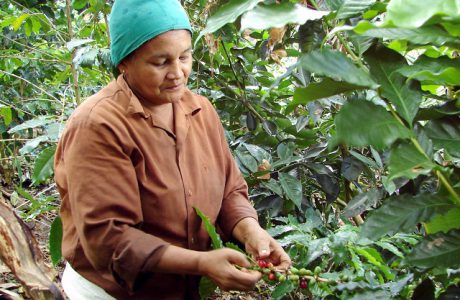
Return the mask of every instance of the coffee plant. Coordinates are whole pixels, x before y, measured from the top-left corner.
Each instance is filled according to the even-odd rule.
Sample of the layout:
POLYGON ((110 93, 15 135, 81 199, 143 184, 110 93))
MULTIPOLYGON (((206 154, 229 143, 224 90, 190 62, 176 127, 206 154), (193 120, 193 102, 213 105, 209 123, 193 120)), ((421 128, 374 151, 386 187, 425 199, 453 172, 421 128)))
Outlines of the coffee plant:
MULTIPOLYGON (((258 288, 260 293, 273 299, 423 299, 448 299, 459 295, 460 261, 460 4, 459 0, 213 0, 182 0, 194 27, 194 72, 190 79, 190 88, 210 99, 220 114, 234 156, 250 188, 250 198, 259 213, 259 221, 284 247, 293 260, 293 268, 283 273, 268 262, 253 261, 253 267, 265 274, 258 288)), ((47 198, 41 192, 52 186, 52 161, 57 140, 66 120, 78 104, 114 78, 108 52, 110 42, 107 32, 111 1, 91 0, 57 1, 18 0, 0 2, 0 136, 0 166, 2 186, 27 204, 21 206, 22 218, 33 218, 58 207, 57 198, 47 198)), ((50 238, 52 260, 59 262, 60 223, 57 218, 52 227, 50 238)), ((236 245, 218 240, 203 217, 216 249, 225 246, 237 249, 236 245)), ((203 296, 210 295, 216 286, 204 278, 201 288, 203 296)))

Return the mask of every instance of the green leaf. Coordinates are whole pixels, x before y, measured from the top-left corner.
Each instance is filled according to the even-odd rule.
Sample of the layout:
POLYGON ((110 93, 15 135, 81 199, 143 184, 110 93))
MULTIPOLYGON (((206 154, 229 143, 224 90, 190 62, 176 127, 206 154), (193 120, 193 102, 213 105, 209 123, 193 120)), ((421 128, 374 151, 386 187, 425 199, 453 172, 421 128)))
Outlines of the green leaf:
POLYGON ((295 148, 295 144, 293 143, 280 143, 277 148, 277 153, 280 159, 283 160, 287 160, 291 158, 293 156, 295 148))
POLYGON ((460 157, 460 127, 458 118, 451 119, 447 118, 444 119, 429 121, 425 127, 424 126, 426 133, 430 139, 432 139, 434 148, 438 150, 443 149, 447 150, 452 156, 460 157))
POLYGON ((41 21, 41 16, 37 16, 35 15, 31 17, 30 20, 32 24, 32 31, 36 34, 38 34, 39 33, 42 26, 41 21))
POLYGON ((246 168, 251 172, 257 172, 257 168, 258 166, 257 162, 252 155, 246 152, 243 152, 236 150, 235 153, 237 157, 246 168))
POLYGON ((353 150, 351 150, 349 151, 351 155, 362 162, 368 166, 378 169, 384 167, 381 165, 377 164, 377 162, 368 157, 365 156, 353 150))
POLYGON ((201 37, 205 35, 216 31, 228 23, 232 23, 241 15, 249 10, 253 9, 261 0, 231 0, 220 7, 212 16, 208 18, 206 26, 200 33, 198 37, 195 42, 196 43, 201 37))
POLYGON ((330 250, 331 242, 326 236, 326 238, 322 238, 306 242, 308 249, 306 264, 308 265, 308 264, 324 254, 328 254, 331 253, 331 248, 330 250))
POLYGON ((298 117, 296 124, 296 131, 299 132, 306 127, 307 124, 308 126, 309 118, 309 117, 305 115, 298 117))
POLYGON ((33 25, 31 20, 30 18, 26 20, 24 24, 24 31, 27 37, 30 37, 32 33, 32 27, 33 25))
POLYGON ((388 242, 383 241, 379 241, 375 243, 375 244, 383 249, 384 249, 392 253, 401 258, 404 258, 404 255, 397 247, 392 244, 388 242))
POLYGON ((77 10, 83 9, 86 5, 88 1, 89 0, 73 0, 72 3, 73 8, 77 10))
POLYGON ((296 289, 296 286, 290 280, 286 280, 278 285, 276 287, 272 293, 272 295, 273 299, 277 300, 282 298, 284 297, 296 289))
POLYGON ((371 239, 376 240, 386 234, 392 235, 398 232, 407 232, 415 229, 415 226, 420 223, 429 221, 437 214, 441 213, 450 209, 453 204, 448 198, 436 194, 432 195, 424 194, 413 196, 405 194, 387 199, 379 209, 374 211, 366 220, 362 227, 361 236, 371 239))
POLYGON ((225 245, 226 248, 232 249, 242 253, 245 254, 245 253, 239 246, 235 244, 230 242, 226 242, 225 245))
POLYGON ((300 60, 300 63, 303 68, 318 75, 327 76, 337 81, 344 81, 354 85, 366 87, 377 88, 378 86, 363 69, 357 67, 352 60, 340 52, 325 48, 322 51, 318 50, 313 51, 302 56, 300 60))
POLYGON ((93 39, 72 39, 71 41, 67 42, 66 46, 69 51, 73 51, 76 48, 83 45, 90 43, 94 41, 93 39))
POLYGON ((344 19, 355 16, 362 13, 373 4, 377 1, 375 0, 345 0, 342 5, 337 12, 337 14, 336 18, 339 19, 344 19))
POLYGON ((345 208, 343 212, 344 217, 349 218, 356 216, 367 210, 378 203, 382 196, 382 192, 378 189, 372 187, 370 190, 364 193, 359 194, 352 199, 345 208))
POLYGON ((407 262, 418 267, 437 267, 441 268, 443 267, 454 268, 460 266, 460 230, 452 230, 445 234, 440 233, 429 235, 419 244, 415 248, 406 258, 407 262))
POLYGON ((460 36, 460 29, 459 22, 450 23, 446 22, 444 22, 440 24, 450 35, 455 36, 460 36))
POLYGON ((267 5, 259 5, 254 9, 247 12, 242 16, 241 23, 241 30, 250 28, 251 29, 261 30, 276 27, 282 27, 288 24, 303 24, 309 20, 314 20, 319 19, 328 14, 330 12, 324 11, 319 11, 310 9, 303 5, 286 2, 286 3, 267 5))
POLYGON ((396 52, 385 48, 372 48, 364 55, 370 67, 371 74, 375 81, 381 85, 379 89, 382 96, 390 101, 396 107, 396 111, 411 125, 413 120, 417 113, 420 104, 422 100, 422 96, 419 85, 418 83, 414 81, 406 82, 406 80, 402 75, 395 71, 406 64, 404 58, 396 52))
POLYGON ((414 79, 425 82, 423 84, 434 84, 445 85, 460 86, 460 61, 454 59, 450 59, 446 57, 430 58, 422 55, 415 61, 413 65, 405 66, 397 71, 410 79, 414 79))
POLYGON ((11 134, 22 130, 39 127, 46 125, 55 121, 47 117, 41 116, 36 118, 25 122, 12 128, 7 132, 11 134))
POLYGON ((374 28, 370 29, 366 26, 360 27, 359 23, 355 29, 356 32, 364 36, 377 38, 381 38, 393 40, 405 40, 413 44, 422 45, 433 44, 437 46, 441 46, 447 44, 459 45, 459 41, 458 38, 452 36, 445 31, 435 26, 431 27, 425 27, 414 29, 388 28, 374 28), (365 32, 361 32, 362 29, 365 32))
POLYGON ((199 286, 199 290, 200 298, 203 299, 207 299, 211 297, 215 291, 217 287, 217 286, 212 280, 207 277, 203 276, 200 280, 199 286))
POLYGON ((420 175, 425 174, 429 174, 435 165, 430 159, 419 151, 417 149, 412 143, 402 143, 390 149, 391 150, 388 168, 389 170, 389 180, 393 180, 400 177, 405 177, 409 179, 414 179, 420 175))
POLYGON ((63 230, 61 218, 58 215, 54 220, 51 225, 49 236, 49 249, 52 262, 55 267, 61 260, 62 256, 61 248, 62 242, 63 230))
POLYGON ((417 115, 416 120, 431 120, 438 119, 442 118, 446 116, 460 115, 460 105, 458 108, 453 100, 448 102, 443 104, 444 105, 435 106, 431 106, 427 108, 422 108, 420 109, 418 114, 417 115))
POLYGON ((246 144, 245 142, 244 146, 253 157, 256 158, 257 161, 261 162, 263 159, 270 160, 270 155, 266 150, 259 146, 251 144, 246 144))
POLYGON ((289 199, 300 209, 301 209, 302 197, 302 185, 300 181, 298 179, 291 175, 286 173, 279 173, 279 181, 288 199, 289 199))
POLYGON ((21 15, 15 19, 13 23, 12 22, 12 26, 15 32, 16 31, 21 27, 21 26, 30 16, 29 14, 23 14, 21 15))
POLYGON ((55 151, 56 151, 56 145, 53 145, 44 149, 38 156, 35 161, 33 174, 32 176, 33 184, 36 185, 42 183, 49 178, 50 178, 54 171, 53 167, 55 151))
POLYGON ((393 24, 398 27, 407 28, 418 28, 425 24, 428 20, 434 16, 442 16, 453 17, 449 19, 460 20, 460 4, 458 0, 444 0, 440 1, 418 0, 393 0, 388 4, 385 22, 393 24))
POLYGON ((10 107, 4 106, 0 104, 0 117, 2 117, 5 125, 8 126, 11 124, 13 116, 12 114, 12 110, 10 107))
POLYGON ((364 164, 358 159, 353 156, 348 156, 343 159, 341 167, 341 173, 343 177, 349 181, 354 181, 358 179, 359 175, 363 172, 364 168, 364 164))
MULTIPOLYGON (((408 274, 399 280, 385 283, 386 284, 381 285, 382 288, 387 289, 390 291, 392 296, 397 298, 397 296, 399 296, 401 291, 408 286, 409 283, 413 281, 414 277, 414 274, 408 274)), ((423 299, 426 300, 428 299, 423 299)))
POLYGON ((367 291, 360 293, 355 294, 351 297, 347 299, 352 300, 370 300, 368 299, 377 300, 386 300, 391 299, 391 293, 387 291, 383 290, 377 290, 375 291, 367 291))
POLYGON ((42 135, 35 138, 26 142, 23 147, 22 146, 19 152, 21 155, 29 154, 30 153, 37 148, 40 143, 47 141, 49 141, 49 140, 48 136, 44 135, 42 135))
POLYGON ((441 232, 447 233, 450 229, 460 229, 460 207, 454 207, 445 214, 436 216, 429 222, 425 224, 425 228, 428 234, 431 234, 441 232))
POLYGON ((194 206, 195 211, 202 221, 205 228, 207 232, 211 239, 212 243, 213 249, 219 249, 224 247, 223 243, 219 235, 216 230, 215 226, 211 223, 209 219, 199 208, 195 207, 194 206))
POLYGON ((387 112, 385 108, 376 105, 368 101, 362 101, 354 100, 347 103, 343 106, 335 118, 335 123, 337 131, 335 138, 337 142, 359 147, 370 145, 377 149, 382 149, 388 147, 399 138, 410 138, 411 132, 397 121, 391 114, 387 112))
POLYGON ((278 182, 273 179, 271 179, 267 181, 262 181, 260 184, 265 187, 267 188, 276 194, 282 197, 283 197, 283 191, 281 186, 278 182))
POLYGON ((372 248, 354 248, 355 253, 356 252, 363 257, 370 263, 375 266, 382 271, 387 279, 392 281, 395 277, 395 275, 391 272, 390 268, 383 263, 383 260, 379 253, 379 252, 372 248))
POLYGON ((286 109, 286 113, 289 113, 293 111, 295 107, 302 104, 303 105, 315 100, 321 99, 348 92, 365 88, 365 87, 344 82, 335 81, 329 78, 324 78, 321 82, 309 84, 306 88, 296 88, 293 99, 288 105, 286 109))

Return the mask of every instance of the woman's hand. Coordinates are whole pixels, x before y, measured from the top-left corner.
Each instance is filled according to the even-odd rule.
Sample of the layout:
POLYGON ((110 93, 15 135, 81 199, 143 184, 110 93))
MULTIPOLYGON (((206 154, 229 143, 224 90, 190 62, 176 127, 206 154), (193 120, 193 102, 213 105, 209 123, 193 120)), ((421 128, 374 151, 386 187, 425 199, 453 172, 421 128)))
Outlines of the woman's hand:
POLYGON ((208 252, 204 252, 199 261, 198 265, 199 273, 207 276, 219 286, 223 291, 232 290, 238 290, 243 291, 252 290, 257 282, 261 279, 262 275, 260 272, 244 269, 250 266, 250 264, 245 255, 237 251, 230 249, 219 249, 208 252))
POLYGON ((254 258, 265 259, 271 262, 278 270, 287 270, 291 264, 291 260, 277 241, 264 230, 260 226, 256 220, 252 218, 245 218, 238 223, 233 231, 233 236, 244 244, 247 252, 251 254, 254 258))

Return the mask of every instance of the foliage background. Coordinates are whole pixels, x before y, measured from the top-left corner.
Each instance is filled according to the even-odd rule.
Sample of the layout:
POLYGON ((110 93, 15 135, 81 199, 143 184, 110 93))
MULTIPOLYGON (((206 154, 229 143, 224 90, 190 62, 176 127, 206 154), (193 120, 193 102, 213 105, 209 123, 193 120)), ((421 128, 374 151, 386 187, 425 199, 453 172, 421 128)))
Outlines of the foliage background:
MULTIPOLYGON (((348 299, 390 298, 443 299, 459 293, 460 253, 460 146, 459 97, 460 75, 460 1, 394 0, 332 0, 302 1, 240 0, 220 1, 182 0, 194 26, 194 70, 189 87, 210 99, 220 113, 231 148, 250 187, 250 195, 264 225, 290 253, 296 267, 321 268, 320 281, 310 281, 308 290, 301 290, 291 281, 262 285, 260 291, 268 297, 348 299)), ((52 164, 56 143, 67 119, 78 104, 114 78, 109 57, 108 23, 111 1, 91 0, 58 1, 18 0, 0 2, 0 166, 2 191, 24 220, 39 220, 50 225, 50 252, 54 262, 59 263, 59 218, 55 219, 59 201, 52 180, 52 164)))

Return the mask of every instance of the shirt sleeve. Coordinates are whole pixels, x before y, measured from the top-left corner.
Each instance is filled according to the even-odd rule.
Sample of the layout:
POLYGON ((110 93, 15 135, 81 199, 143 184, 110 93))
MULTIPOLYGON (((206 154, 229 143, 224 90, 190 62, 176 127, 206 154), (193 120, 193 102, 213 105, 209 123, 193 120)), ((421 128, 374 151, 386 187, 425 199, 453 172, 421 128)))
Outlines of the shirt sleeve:
POLYGON ((238 222, 245 218, 250 217, 258 220, 257 213, 248 199, 248 187, 233 157, 224 134, 224 129, 218 116, 214 109, 213 109, 215 116, 215 127, 219 129, 219 135, 221 148, 224 156, 225 170, 225 174, 226 178, 224 190, 224 196, 221 209, 217 221, 219 227, 226 237, 232 237, 232 233, 234 228, 238 222))
POLYGON ((129 148, 109 126, 98 124, 70 126, 62 137, 58 148, 59 158, 56 163, 58 168, 63 168, 67 185, 67 191, 72 217, 78 236, 86 257, 96 270, 109 270, 120 285, 124 286, 131 291, 135 289, 136 281, 147 261, 149 265, 155 265, 160 258, 161 249, 168 245, 165 241, 152 235, 146 233, 139 229, 143 221, 141 202, 136 173, 130 158, 129 148))

